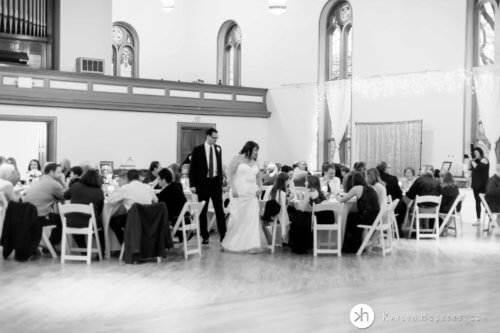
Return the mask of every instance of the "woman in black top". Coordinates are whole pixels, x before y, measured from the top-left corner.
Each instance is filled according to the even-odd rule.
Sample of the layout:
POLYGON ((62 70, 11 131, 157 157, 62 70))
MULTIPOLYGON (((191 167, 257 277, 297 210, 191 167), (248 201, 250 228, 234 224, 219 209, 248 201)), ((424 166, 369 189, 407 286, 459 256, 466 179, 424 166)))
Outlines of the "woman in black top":
POLYGON ((167 207, 169 219, 171 224, 174 225, 183 207, 187 200, 184 194, 182 185, 179 182, 173 181, 173 175, 169 170, 164 168, 158 173, 159 181, 159 185, 163 188, 161 192, 157 195, 159 202, 164 202, 167 207))
MULTIPOLYGON (((441 175, 442 179, 442 189, 441 193, 442 195, 442 199, 440 209, 440 213, 447 214, 453 205, 454 202, 459 195, 459 190, 457 185, 456 185, 452 175, 449 171, 441 175)), ((461 211, 461 203, 457 207, 457 211, 461 211)))
POLYGON ((472 175, 471 188, 472 188, 476 204, 476 210, 477 222, 473 225, 477 226, 480 225, 481 205, 479 194, 486 192, 486 186, 489 176, 489 163, 488 159, 484 157, 484 151, 480 148, 477 147, 473 149, 474 159, 469 162, 469 170, 472 170, 472 175))
POLYGON ((348 253, 356 253, 362 242, 362 230, 356 226, 359 224, 368 225, 372 225, 380 211, 379 200, 377 193, 373 187, 368 185, 367 184, 364 174, 361 172, 356 172, 351 175, 353 188, 343 197, 339 197, 339 202, 345 202, 355 196, 357 197, 357 212, 353 212, 348 215, 342 251, 348 253))
MULTIPOLYGON (((104 240, 102 226, 102 212, 104 204, 104 194, 100 184, 100 177, 97 171, 93 169, 86 172, 78 182, 73 183, 71 187, 65 192, 64 197, 66 199, 70 199, 71 204, 83 204, 87 205, 91 203, 93 204, 96 220, 97 228, 100 229, 99 234, 101 248, 104 244, 104 240)), ((76 213, 66 214, 68 227, 79 228, 88 227, 89 220, 89 216, 85 214, 76 213)), ((74 237, 79 247, 86 247, 85 239, 83 235, 75 235, 74 237)))

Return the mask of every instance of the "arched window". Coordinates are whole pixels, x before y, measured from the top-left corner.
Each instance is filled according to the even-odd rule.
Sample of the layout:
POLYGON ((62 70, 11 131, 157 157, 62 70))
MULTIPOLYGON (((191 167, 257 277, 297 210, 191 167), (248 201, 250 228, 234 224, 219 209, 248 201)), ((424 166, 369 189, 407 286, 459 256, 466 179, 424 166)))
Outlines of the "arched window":
MULTIPOLYGON (((494 65, 495 61, 495 16, 498 6, 495 0, 474 0, 474 16, 472 20, 473 24, 473 61, 472 66, 475 67, 494 65)), ((474 95, 472 106, 472 117, 474 126, 473 131, 473 138, 476 144, 481 145, 490 150, 491 144, 486 138, 479 113, 475 96, 474 95)))
POLYGON ((331 10, 328 16, 327 36, 328 54, 328 80, 332 80, 350 78, 352 75, 352 11, 351 6, 347 1, 342 1, 335 5, 331 10))
POLYGON ((217 78, 219 83, 227 85, 240 86, 241 84, 241 30, 237 23, 233 21, 227 21, 222 26, 219 32, 218 41, 218 73, 217 78))
POLYGON ((497 7, 496 3, 494 1, 484 0, 478 2, 476 6, 475 14, 476 30, 475 28, 476 46, 475 55, 476 59, 475 66, 493 65, 495 56, 495 14, 497 7))
POLYGON ((123 22, 117 22, 113 24, 112 35, 112 63, 113 75, 124 77, 139 77, 138 63, 139 43, 137 34, 130 24, 123 22))
MULTIPOLYGON (((324 7, 320 17, 320 29, 319 52, 320 56, 319 69, 319 82, 346 79, 352 78, 352 45, 353 23, 353 13, 351 5, 348 1, 342 0, 330 0, 324 7)), ((322 156, 320 160, 332 162, 335 152, 338 148, 341 162, 350 165, 351 135, 350 121, 341 142, 335 142, 332 131, 330 118, 327 103, 325 103, 324 111, 323 124, 321 132, 320 145, 322 141, 322 156)))

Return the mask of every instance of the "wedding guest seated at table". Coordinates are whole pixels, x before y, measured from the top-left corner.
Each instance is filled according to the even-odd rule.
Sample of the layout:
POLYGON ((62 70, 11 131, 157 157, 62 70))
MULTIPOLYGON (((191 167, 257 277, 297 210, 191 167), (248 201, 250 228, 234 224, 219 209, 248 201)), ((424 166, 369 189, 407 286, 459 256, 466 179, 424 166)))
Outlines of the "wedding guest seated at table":
POLYGON ((486 188, 485 198, 491 211, 496 213, 500 213, 500 164, 497 164, 496 169, 496 173, 491 177, 488 180, 486 188))
POLYGON ((9 157, 8 159, 7 157, 6 163, 9 164, 13 165, 14 166, 16 170, 18 170, 17 163, 16 159, 13 157, 9 157))
MULTIPOLYGON (((289 241, 292 252, 301 254, 306 253, 312 248, 311 214, 313 204, 319 204, 327 199, 321 190, 319 177, 310 175, 311 176, 307 176, 306 183, 307 190, 304 195, 301 201, 296 204, 296 209, 291 209, 289 217, 290 221, 290 226, 289 241)), ((334 217, 333 212, 322 212, 317 215, 318 219, 318 223, 325 223, 325 224, 334 222, 334 217)))
POLYGON ((343 181, 345 177, 348 173, 350 173, 351 170, 346 166, 345 165, 341 165, 340 168, 340 174, 339 178, 340 178, 342 185, 343 183, 343 181))
POLYGON ((399 187, 399 181, 397 177, 390 174, 390 170, 392 169, 388 163, 382 160, 377 166, 377 170, 379 171, 380 177, 385 184, 387 195, 390 195, 393 200, 399 199, 400 200, 395 210, 399 234, 402 235, 402 227, 404 222, 407 206, 403 199, 402 201, 403 195, 400 185, 399 187))
POLYGON ((265 186, 273 185, 275 182, 276 178, 278 174, 278 169, 274 163, 269 163, 267 167, 267 172, 263 175, 262 179, 264 187, 265 186))
MULTIPOLYGON (((289 229, 290 222, 287 210, 288 205, 287 186, 290 181, 290 178, 288 174, 281 171, 276 178, 275 183, 267 188, 263 200, 266 201, 275 200, 279 204, 280 208, 277 218, 280 224, 282 235, 282 239, 284 243, 288 243, 287 237, 289 229)), ((266 216, 266 209, 263 218, 265 220, 269 220, 274 216, 266 216)))
POLYGON ((68 181, 68 186, 71 187, 74 183, 79 182, 83 174, 83 169, 79 166, 75 166, 70 168, 67 181, 68 181))
POLYGON ((325 173, 321 180, 322 184, 326 186, 327 191, 326 192, 331 194, 332 193, 337 193, 340 191, 341 183, 340 179, 336 176, 336 169, 334 164, 328 164, 325 168, 325 173))
POLYGON ((61 165, 54 163, 48 163, 44 169, 44 175, 29 188, 23 201, 31 203, 37 208, 40 223, 42 226, 55 225, 56 227, 52 232, 49 240, 54 245, 61 243, 62 226, 59 214, 53 212, 53 206, 58 202, 56 201, 64 200, 64 192, 68 188, 61 170, 61 165))
MULTIPOLYGON (((96 170, 92 169, 87 171, 79 180, 74 182, 64 194, 64 198, 74 204, 82 204, 86 205, 93 204, 97 227, 99 230, 99 235, 101 247, 102 249, 104 245, 104 240, 102 226, 102 212, 104 204, 104 193, 99 182, 100 176, 96 170)), ((88 227, 89 217, 88 215, 76 213, 67 214, 67 226, 73 228, 84 228, 88 227)), ((80 248, 86 248, 85 236, 81 235, 74 235, 74 238, 80 248)), ((69 169, 79 168, 81 172, 81 168, 76 166, 69 169)))
POLYGON ((376 168, 371 168, 367 170, 367 175, 366 180, 368 185, 370 185, 374 188, 377 193, 378 198, 379 202, 379 207, 381 207, 385 204, 387 203, 387 196, 386 183, 382 180, 378 171, 376 168))
MULTIPOLYGON (((453 205, 454 202, 459 195, 459 189, 455 182, 453 177, 450 172, 444 172, 441 176, 441 189, 442 199, 440 209, 440 213, 447 214, 453 205)), ((457 211, 461 211, 461 203, 459 203, 457 207, 457 211)))
POLYGON ((359 172, 357 173, 362 173, 364 176, 366 173, 366 166, 365 162, 362 161, 354 163, 353 170, 351 170, 348 174, 347 173, 343 179, 342 185, 344 189, 344 192, 349 192, 353 185, 352 184, 352 179, 351 179, 353 174, 359 172))
POLYGON ((163 202, 166 204, 170 223, 173 226, 177 220, 178 217, 181 212, 183 207, 187 200, 184 193, 183 188, 181 184, 173 181, 173 176, 171 172, 167 169, 163 167, 158 174, 159 184, 162 189, 160 193, 157 195, 158 199, 158 202, 163 202))
MULTIPOLYGON (((437 196, 441 195, 441 185, 439 181, 434 176, 434 169, 432 165, 423 165, 421 169, 421 176, 415 180, 413 184, 407 192, 406 197, 412 200, 414 200, 418 194, 418 196, 437 196)), ((422 206, 431 207, 436 205, 431 203, 431 204, 422 205, 422 206)))
POLYGON ((158 180, 157 179, 159 171, 162 169, 160 164, 159 161, 152 161, 149 166, 149 170, 143 181, 143 183, 151 185, 154 188, 156 188, 158 184, 158 180))
MULTIPOLYGON (((122 203, 125 208, 128 211, 134 203, 146 205, 159 202, 151 186, 144 184, 139 181, 139 170, 133 169, 127 172, 128 183, 122 186, 109 197, 109 203, 116 204, 122 203)), ((117 215, 112 217, 110 221, 110 227, 115 233, 120 243, 123 243, 124 235, 124 228, 126 223, 127 215, 117 215)))
POLYGON ((294 169, 294 177, 292 181, 294 182, 295 186, 300 187, 301 187, 305 186, 306 178, 310 174, 307 169, 307 165, 305 161, 299 161, 294 169))
POLYGON ((28 168, 26 175, 23 175, 23 179, 26 181, 31 183, 32 181, 37 180, 42 176, 41 166, 40 162, 36 159, 32 159, 29 163, 28 168))
POLYGON ((287 183, 287 189, 286 191, 289 202, 290 201, 296 198, 297 193, 296 192, 295 186, 293 181, 292 181, 294 173, 293 168, 287 165, 283 165, 280 170, 280 172, 288 174, 289 178, 289 180, 287 183))
POLYGON ((8 201, 19 201, 19 196, 15 192, 14 187, 19 181, 20 177, 18 172, 13 165, 5 163, 5 164, 0 165, 0 193, 3 193, 5 197, 8 201))
POLYGON ((372 225, 378 215, 380 208, 378 195, 375 189, 367 184, 364 174, 361 172, 356 172, 352 174, 352 187, 350 191, 343 196, 339 196, 337 197, 340 202, 345 202, 356 196, 357 200, 357 211, 349 213, 347 220, 344 241, 342 247, 342 251, 348 253, 356 253, 361 245, 362 241, 363 233, 361 229, 356 226, 359 225, 372 225))
POLYGON ((182 174, 181 173, 181 169, 178 164, 174 163, 172 164, 171 164, 167 167, 172 174, 173 180, 174 182, 181 183, 182 174))
POLYGON ((69 177, 69 175, 71 168, 71 163, 69 159, 65 158, 62 158, 59 163, 61 166, 61 171, 62 173, 65 177, 65 179, 69 177))
POLYGON ((402 191, 407 192, 409 189, 413 184, 414 183, 416 174, 415 169, 414 169, 411 167, 406 167, 408 168, 404 169, 404 178, 402 179, 402 183, 401 187, 402 191))

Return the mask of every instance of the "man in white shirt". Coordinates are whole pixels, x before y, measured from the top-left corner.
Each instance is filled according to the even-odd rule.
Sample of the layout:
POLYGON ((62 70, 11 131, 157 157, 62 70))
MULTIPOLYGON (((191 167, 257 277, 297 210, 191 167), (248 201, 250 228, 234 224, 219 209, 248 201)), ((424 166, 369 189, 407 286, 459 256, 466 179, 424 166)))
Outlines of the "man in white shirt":
MULTIPOLYGON (((109 202, 115 204, 121 203, 126 209, 128 211, 134 203, 146 205, 159 202, 152 187, 147 184, 144 184, 139 181, 139 171, 134 169, 128 171, 127 176, 129 183, 120 187, 120 189, 112 194, 109 199, 109 202)), ((123 243, 124 233, 123 231, 126 223, 127 215, 123 215, 113 216, 110 221, 110 227, 115 233, 120 243, 123 243)))

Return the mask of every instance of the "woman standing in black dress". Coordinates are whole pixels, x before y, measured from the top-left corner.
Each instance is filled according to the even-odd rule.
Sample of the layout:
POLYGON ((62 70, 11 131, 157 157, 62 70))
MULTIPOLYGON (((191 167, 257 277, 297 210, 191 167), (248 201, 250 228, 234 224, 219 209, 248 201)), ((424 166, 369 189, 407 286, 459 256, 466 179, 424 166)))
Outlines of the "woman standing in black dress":
POLYGON ((361 245, 363 231, 356 226, 360 224, 367 225, 372 225, 378 214, 380 209, 378 196, 373 186, 367 185, 367 184, 364 174, 360 172, 355 172, 352 176, 352 189, 343 197, 337 198, 341 202, 345 202, 355 196, 357 197, 357 212, 350 213, 347 218, 346 229, 342 248, 342 252, 349 253, 356 253, 361 245))
POLYGON ((479 194, 486 192, 486 186, 489 176, 489 163, 488 159, 484 157, 484 151, 480 148, 477 147, 473 149, 473 155, 474 159, 470 161, 469 166, 469 170, 472 170, 472 175, 471 188, 472 188, 476 204, 476 211, 477 221, 473 226, 480 226, 481 204, 479 194))

